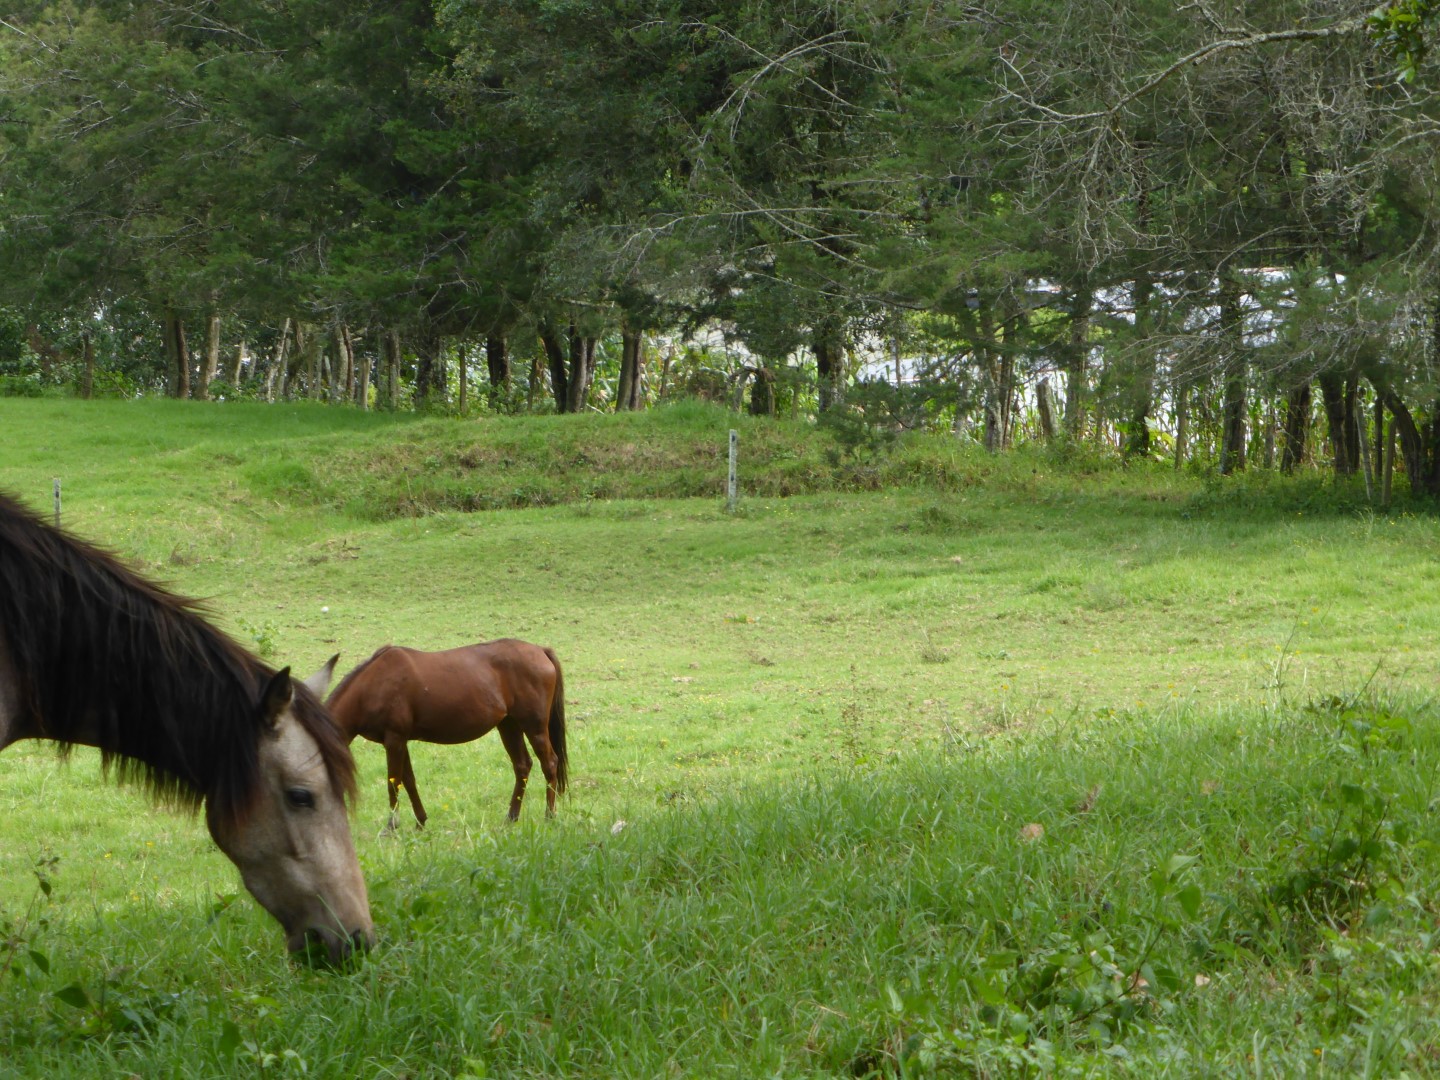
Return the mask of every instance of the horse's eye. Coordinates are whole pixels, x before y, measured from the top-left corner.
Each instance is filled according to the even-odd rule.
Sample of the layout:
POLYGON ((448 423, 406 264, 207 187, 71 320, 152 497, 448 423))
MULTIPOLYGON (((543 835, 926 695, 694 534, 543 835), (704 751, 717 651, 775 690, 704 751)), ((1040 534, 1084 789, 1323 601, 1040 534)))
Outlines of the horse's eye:
POLYGON ((314 794, 308 789, 296 787, 286 790, 286 798, 292 808, 314 808, 314 794))

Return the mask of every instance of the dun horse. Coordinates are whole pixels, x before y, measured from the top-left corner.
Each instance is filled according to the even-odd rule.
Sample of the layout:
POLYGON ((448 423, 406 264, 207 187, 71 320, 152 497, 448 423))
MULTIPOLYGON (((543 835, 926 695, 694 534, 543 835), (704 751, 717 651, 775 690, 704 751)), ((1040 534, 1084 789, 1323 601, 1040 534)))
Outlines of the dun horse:
POLYGON ((290 950, 303 950, 317 938, 333 962, 374 942, 374 930, 347 819, 347 804, 355 789, 354 763, 346 741, 320 702, 335 662, 302 683, 271 669, 205 620, 196 604, 136 575, 110 554, 49 526, 14 500, 0 494, 0 748, 30 737, 99 748, 105 768, 144 785, 161 801, 204 810, 216 845, 236 864, 249 891, 282 926, 290 950))
POLYGON ((338 726, 352 740, 358 735, 385 746, 392 828, 395 823, 399 787, 404 786, 420 827, 428 818, 419 796, 407 744, 411 739, 448 745, 469 742, 497 728, 514 769, 515 785, 507 818, 517 821, 532 762, 525 740, 535 751, 547 783, 547 816, 554 816, 556 796, 568 785, 562 668, 553 650, 513 639, 498 640, 433 653, 393 646, 384 646, 342 680, 327 702, 338 726))

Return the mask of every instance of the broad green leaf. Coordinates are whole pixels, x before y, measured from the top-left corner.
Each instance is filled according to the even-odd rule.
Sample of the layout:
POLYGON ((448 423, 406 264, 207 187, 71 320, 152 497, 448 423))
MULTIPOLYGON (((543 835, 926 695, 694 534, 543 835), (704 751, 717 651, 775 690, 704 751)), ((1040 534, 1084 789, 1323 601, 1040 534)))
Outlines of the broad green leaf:
POLYGON ((1202 903, 1203 895, 1198 885, 1191 884, 1180 890, 1177 894, 1177 899, 1185 915, 1192 920, 1197 917, 1202 903))
POLYGON ((1199 861, 1199 855, 1190 855, 1176 854, 1171 856, 1166 865, 1165 870, 1166 877, 1171 879, 1199 861))
POLYGON ((91 999, 84 989, 79 984, 72 984, 55 993, 56 999, 66 1004, 78 1009, 91 1007, 91 999))

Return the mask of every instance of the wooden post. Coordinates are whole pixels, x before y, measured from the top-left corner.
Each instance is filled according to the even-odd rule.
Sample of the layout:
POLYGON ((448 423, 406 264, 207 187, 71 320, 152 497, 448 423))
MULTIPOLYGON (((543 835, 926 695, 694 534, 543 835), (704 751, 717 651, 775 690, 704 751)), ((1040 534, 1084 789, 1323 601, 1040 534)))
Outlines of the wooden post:
POLYGON ((737 500, 737 468, 738 446, 738 430, 730 429, 729 435, 728 477, 727 490, 727 510, 730 514, 735 512, 737 500))
POLYGON ((54 502, 54 523, 56 528, 61 528, 61 482, 60 478, 56 477, 53 482, 54 502))

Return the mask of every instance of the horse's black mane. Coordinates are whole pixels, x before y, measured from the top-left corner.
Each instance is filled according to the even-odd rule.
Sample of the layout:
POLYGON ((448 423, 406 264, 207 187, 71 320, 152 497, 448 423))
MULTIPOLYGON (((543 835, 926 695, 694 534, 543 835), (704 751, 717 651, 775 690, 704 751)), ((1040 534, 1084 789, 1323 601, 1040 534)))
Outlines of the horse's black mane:
MULTIPOLYGON (((13 499, 0 493, 0 648, 8 653, 15 674, 22 732, 69 745, 93 732, 107 769, 113 766, 121 779, 137 780, 161 800, 193 808, 207 800, 209 812, 224 823, 244 820, 260 788, 259 743, 265 727, 260 697, 275 672, 202 617, 202 606, 139 576, 111 554, 51 526, 13 499)), ((354 760, 323 704, 302 684, 294 681, 293 715, 316 740, 335 788, 349 797, 354 791, 354 760)))
POLYGON ((386 644, 378 648, 371 656, 351 670, 330 693, 327 697, 326 702, 327 706, 335 703, 357 677, 364 671, 379 657, 384 653, 394 648, 393 644, 386 644))

